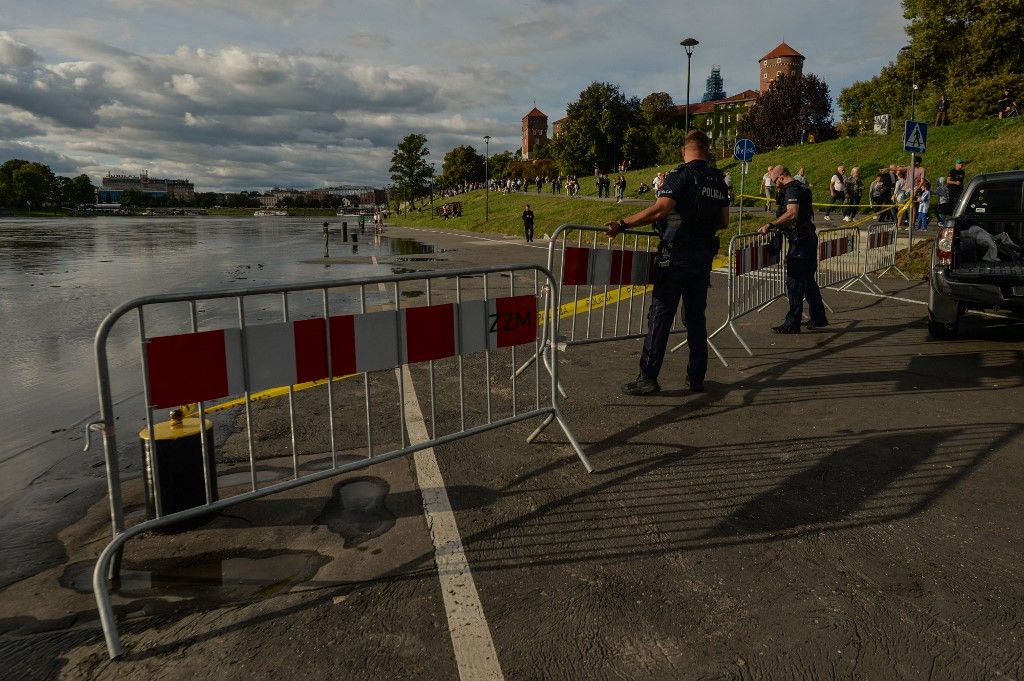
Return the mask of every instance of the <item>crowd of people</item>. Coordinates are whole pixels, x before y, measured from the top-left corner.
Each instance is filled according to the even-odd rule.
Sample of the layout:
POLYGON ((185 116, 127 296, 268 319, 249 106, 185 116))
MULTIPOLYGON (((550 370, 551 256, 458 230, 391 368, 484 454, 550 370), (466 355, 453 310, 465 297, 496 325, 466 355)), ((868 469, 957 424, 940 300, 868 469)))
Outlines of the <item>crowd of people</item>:
MULTIPOLYGON (((841 214, 843 222, 850 222, 862 215, 874 215, 879 222, 895 221, 898 217, 904 225, 912 223, 919 230, 927 230, 932 216, 941 224, 950 216, 965 184, 965 161, 959 158, 946 175, 937 178, 934 188, 919 157, 915 161, 913 169, 895 164, 879 170, 867 187, 865 204, 865 180, 860 167, 838 166, 829 179, 827 187, 828 198, 824 211, 824 221, 831 222, 833 212, 841 214)), ((766 211, 771 211, 775 196, 775 187, 769 166, 762 179, 762 193, 766 211)), ((793 176, 794 180, 808 186, 805 167, 801 167, 793 176)), ((731 190, 728 174, 726 178, 731 190)))

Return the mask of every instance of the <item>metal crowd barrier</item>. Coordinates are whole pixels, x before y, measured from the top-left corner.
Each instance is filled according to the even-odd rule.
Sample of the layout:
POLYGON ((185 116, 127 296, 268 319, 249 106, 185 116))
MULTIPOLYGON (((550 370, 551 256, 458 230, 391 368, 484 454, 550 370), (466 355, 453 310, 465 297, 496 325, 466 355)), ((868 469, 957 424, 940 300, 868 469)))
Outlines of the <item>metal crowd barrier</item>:
MULTIPOLYGON (((538 325, 539 312, 551 320, 553 311, 549 295, 538 312, 540 289, 557 290, 550 270, 532 264, 413 273, 348 281, 333 280, 291 285, 146 296, 123 304, 110 313, 99 326, 94 343, 101 419, 89 429, 102 433, 113 537, 97 559, 92 579, 109 655, 115 659, 123 653, 107 582, 119 573, 122 546, 135 536, 243 503, 536 417, 545 419, 527 439, 529 443, 556 420, 588 473, 593 469, 560 409, 557 390, 558 364, 554 324, 538 325), (155 517, 126 527, 107 341, 116 322, 130 315, 137 318, 148 443, 155 443, 154 410, 194 402, 199 404, 199 423, 204 425, 204 404, 243 393, 250 490, 217 499, 217 473, 205 470, 206 504, 166 514, 162 505, 154 445, 146 453, 155 499, 155 517), (278 453, 292 458, 292 479, 259 487, 250 393, 272 385, 287 385, 324 378, 327 415, 316 427, 329 433, 330 452, 303 452, 308 460, 300 467, 296 440, 313 429, 300 430, 291 387, 287 395, 291 450, 278 453), (430 381, 429 441, 410 443, 406 433, 405 387, 402 366, 425 362, 430 381), (544 353, 551 375, 542 382, 538 363, 532 381, 503 385, 491 381, 492 352, 516 368, 515 347, 525 345, 544 353), (359 425, 343 423, 349 436, 365 427, 365 459, 340 463, 336 437, 337 419, 347 416, 359 425), (376 405, 371 398, 370 373, 395 370, 398 400, 376 405), (397 413, 397 432, 377 437, 397 446, 389 448, 375 441, 374 417, 386 410, 397 413), (470 385, 463 356, 483 352, 483 376, 479 385, 470 385), (425 297, 409 296, 419 306, 406 304, 402 286, 416 280, 425 284, 425 297), (351 397, 362 392, 362 409, 337 402, 334 391, 344 387, 351 397), (210 311, 219 305, 237 316, 237 325, 227 329, 210 311), (148 336, 147 328, 171 326, 169 335, 148 336), (311 315, 295 320, 289 313, 305 305, 311 315), (467 410, 466 388, 474 389, 473 410, 467 410), (452 362, 455 366, 436 372, 435 362, 452 362), (448 433, 439 428, 438 416, 448 419, 448 433), (509 278, 491 286, 492 275, 509 278), (356 380, 335 385, 338 377, 350 377, 356 380), (438 383, 447 400, 438 401, 438 383)), ((211 460, 205 427, 200 429, 203 463, 211 460)))
POLYGON ((786 295, 786 271, 784 254, 786 247, 785 240, 769 234, 750 233, 732 237, 728 249, 729 257, 727 319, 721 326, 708 336, 712 338, 728 327, 749 355, 753 353, 736 328, 734 322, 749 313, 762 310, 776 300, 786 295))
POLYGON ((835 288, 842 290, 861 278, 863 273, 860 250, 860 235, 858 227, 844 227, 818 231, 818 266, 816 276, 817 284, 822 288, 835 288))
POLYGON ((870 291, 884 294, 883 290, 871 279, 871 275, 881 276, 893 269, 906 280, 910 281, 906 274, 896 266, 898 225, 894 223, 879 223, 869 226, 867 230, 867 244, 864 257, 861 281, 870 291))
MULTIPOLYGON (((645 338, 648 326, 648 294, 653 290, 658 236, 654 231, 624 230, 616 240, 605 240, 603 227, 574 224, 563 224, 555 230, 549 241, 547 267, 552 272, 558 271, 557 285, 550 291, 544 291, 545 296, 553 296, 556 315, 550 325, 556 328, 557 347, 562 350, 572 346, 610 341, 645 338), (571 287, 570 302, 563 303, 567 287, 571 287)), ((686 333, 680 308, 675 315, 670 333, 686 333)), ((538 357, 547 358, 545 347, 526 361, 515 373, 523 373, 538 357)), ((727 362, 715 346, 709 342, 709 346, 726 367, 727 362)))

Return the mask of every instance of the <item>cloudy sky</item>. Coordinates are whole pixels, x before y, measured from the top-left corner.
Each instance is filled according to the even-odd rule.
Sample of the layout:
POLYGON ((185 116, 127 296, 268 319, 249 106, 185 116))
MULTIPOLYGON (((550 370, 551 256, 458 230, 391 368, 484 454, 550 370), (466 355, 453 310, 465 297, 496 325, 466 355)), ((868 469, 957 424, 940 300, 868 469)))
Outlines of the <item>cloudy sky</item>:
POLYGON ((903 20, 896 0, 790 0, 784 4, 719 0, 642 3, 589 0, 514 0, 510 2, 431 0, 0 0, 0 160, 17 157, 45 162, 60 174, 89 173, 95 183, 110 169, 192 179, 199 191, 386 183, 391 151, 408 132, 424 133, 439 171, 444 152, 461 143, 482 149, 482 135, 491 134, 491 152, 519 147, 520 119, 535 103, 552 121, 563 116, 567 105, 593 80, 617 83, 628 96, 667 90, 678 103, 685 100, 685 58, 678 42, 689 35, 702 41, 694 53, 691 98, 699 100, 712 64, 721 64, 727 94, 758 87, 757 59, 784 40, 806 56, 805 71, 821 75, 835 95, 851 82, 874 75, 904 43, 903 20))

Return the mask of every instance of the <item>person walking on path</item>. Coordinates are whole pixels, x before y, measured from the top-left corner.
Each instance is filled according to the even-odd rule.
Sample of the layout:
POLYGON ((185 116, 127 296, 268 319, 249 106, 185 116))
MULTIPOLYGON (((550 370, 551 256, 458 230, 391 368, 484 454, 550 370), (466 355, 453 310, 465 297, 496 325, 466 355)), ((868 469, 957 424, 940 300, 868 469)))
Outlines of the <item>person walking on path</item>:
POLYGON ((824 220, 831 221, 831 212, 837 205, 842 206, 845 202, 845 166, 839 166, 836 172, 830 179, 829 183, 830 203, 826 209, 824 220))
POLYGON ((621 203, 624 199, 625 192, 626 186, 626 180, 623 175, 619 175, 615 183, 616 191, 616 202, 621 203))
POLYGON ((526 242, 533 242, 534 238, 534 214, 529 204, 527 204, 522 214, 523 225, 526 242))
POLYGON ((860 171, 859 167, 853 167, 845 181, 845 188, 847 203, 847 207, 844 217, 844 222, 849 222, 857 216, 861 199, 863 192, 863 180, 860 175, 860 171))
POLYGON ((762 226, 758 232, 765 234, 771 231, 781 231, 788 239, 788 248, 786 258, 786 287, 790 307, 783 324, 772 329, 776 334, 795 334, 801 331, 804 297, 808 301, 810 320, 807 325, 810 330, 828 325, 824 304, 815 277, 818 261, 818 240, 813 222, 812 195, 810 189, 792 178, 787 168, 780 165, 771 170, 772 178, 779 186, 779 205, 776 219, 762 226))
POLYGON ((622 393, 629 395, 647 395, 661 391, 657 379, 661 369, 672 323, 681 298, 689 346, 686 380, 692 391, 703 392, 708 358, 708 343, 705 313, 712 261, 719 248, 718 231, 729 226, 729 210, 727 193, 722 172, 707 163, 711 155, 710 140, 702 131, 694 130, 687 135, 682 149, 683 163, 668 174, 655 203, 642 211, 605 225, 605 232, 610 240, 626 229, 656 224, 660 233, 651 305, 648 314, 648 329, 640 359, 640 372, 635 380, 622 386, 622 393))
POLYGON ((770 172, 771 168, 769 167, 762 179, 762 192, 765 197, 765 211, 771 212, 771 205, 775 195, 775 188, 770 179, 770 172))

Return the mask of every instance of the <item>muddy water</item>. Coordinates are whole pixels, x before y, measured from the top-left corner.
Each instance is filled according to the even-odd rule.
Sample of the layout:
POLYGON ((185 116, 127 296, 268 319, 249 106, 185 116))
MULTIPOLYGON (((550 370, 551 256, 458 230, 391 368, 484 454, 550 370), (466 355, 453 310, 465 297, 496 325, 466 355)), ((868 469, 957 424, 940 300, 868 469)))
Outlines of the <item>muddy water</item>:
MULTIPOLYGON (((27 575, 39 561, 56 561, 61 554, 54 534, 104 491, 103 470, 98 448, 83 456, 82 426, 94 417, 97 407, 93 338, 100 320, 117 305, 138 296, 187 290, 237 288, 314 280, 347 279, 394 272, 407 259, 432 255, 432 247, 415 242, 360 235, 359 245, 342 241, 340 219, 329 219, 331 229, 326 245, 321 225, 325 218, 112 218, 0 219, 0 312, 3 345, 0 354, 0 434, 0 531, 7 538, 0 550, 0 586, 27 575), (383 265, 371 264, 375 255, 383 265)), ((126 413, 141 414, 138 374, 137 328, 133 317, 116 326, 110 340, 114 396, 126 413)), ((202 328, 236 324, 229 310, 200 309, 202 328)), ((314 301, 296 300, 291 311, 294 316, 310 313, 314 301)), ((122 447, 138 448, 131 438, 133 425, 121 422, 129 437, 118 434, 122 447)), ((159 312, 145 321, 158 333, 162 320, 159 312)), ((254 322, 265 311, 256 309, 254 322)), ((268 308, 265 315, 281 314, 268 308)))

